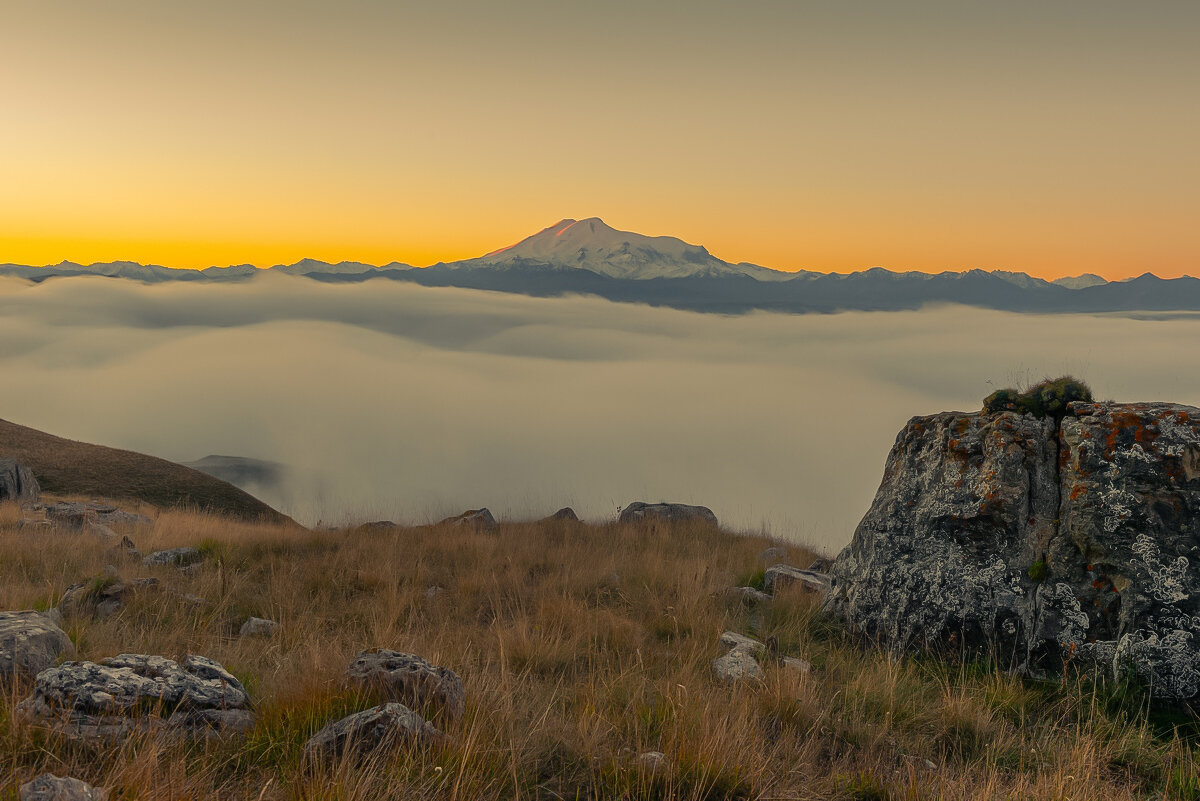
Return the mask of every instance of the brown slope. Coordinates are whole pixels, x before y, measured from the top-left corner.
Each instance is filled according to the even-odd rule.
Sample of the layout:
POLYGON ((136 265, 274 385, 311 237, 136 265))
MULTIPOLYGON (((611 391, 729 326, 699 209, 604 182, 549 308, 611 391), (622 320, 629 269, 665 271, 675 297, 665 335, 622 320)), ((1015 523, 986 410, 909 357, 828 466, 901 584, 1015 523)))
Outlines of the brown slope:
POLYGON ((43 491, 56 494, 139 500, 160 507, 193 507, 201 510, 247 519, 271 522, 292 522, 289 518, 242 490, 226 482, 193 469, 145 454, 69 440, 0 419, 0 456, 11 457, 31 468, 43 491))

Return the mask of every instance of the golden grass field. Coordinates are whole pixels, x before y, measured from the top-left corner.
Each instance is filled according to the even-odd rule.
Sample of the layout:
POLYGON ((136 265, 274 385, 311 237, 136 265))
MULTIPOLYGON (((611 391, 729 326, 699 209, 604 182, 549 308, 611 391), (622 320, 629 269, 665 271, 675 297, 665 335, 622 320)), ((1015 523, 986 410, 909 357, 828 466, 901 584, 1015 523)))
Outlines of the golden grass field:
MULTIPOLYGON (((119 563, 123 577, 158 576, 164 591, 141 596, 113 618, 64 622, 83 660, 139 651, 179 658, 190 651, 216 659, 243 680, 253 697, 258 723, 246 737, 190 743, 139 737, 106 746, 77 745, 13 720, 12 709, 29 688, 9 687, 0 703, 0 798, 16 798, 17 785, 42 772, 71 775, 111 790, 113 799, 935 799, 1200 799, 1195 721, 1142 707, 1136 694, 1071 676, 1035 684, 980 663, 945 662, 928 656, 898 659, 853 642, 816 611, 812 595, 781 595, 759 610, 730 603, 722 591, 756 579, 759 552, 777 542, 704 528, 508 523, 492 534, 438 527, 310 532, 295 526, 256 525, 195 513, 162 510, 152 531, 134 536, 140 550, 199 544, 207 557, 197 573, 119 563), (411 652, 459 672, 467 688, 467 713, 459 723, 436 721, 450 737, 441 746, 415 747, 365 761, 313 767, 300 760, 305 739, 328 722, 374 703, 346 688, 342 671, 358 650, 376 646, 411 652), (803 657, 814 665, 809 675, 764 662, 765 680, 729 687, 714 680, 710 665, 724 629, 777 640, 779 654, 803 657), (237 630, 249 614, 279 620, 283 631, 273 639, 240 639, 237 630), (660 769, 641 768, 634 757, 650 749, 667 755, 660 769), (170 588, 200 596, 213 604, 198 610, 165 591, 170 588)), ((113 560, 107 545, 86 535, 22 533, 12 505, 0 511, 0 609, 46 608, 71 584, 97 575, 113 560)), ((789 563, 805 567, 814 554, 789 546, 789 563)))

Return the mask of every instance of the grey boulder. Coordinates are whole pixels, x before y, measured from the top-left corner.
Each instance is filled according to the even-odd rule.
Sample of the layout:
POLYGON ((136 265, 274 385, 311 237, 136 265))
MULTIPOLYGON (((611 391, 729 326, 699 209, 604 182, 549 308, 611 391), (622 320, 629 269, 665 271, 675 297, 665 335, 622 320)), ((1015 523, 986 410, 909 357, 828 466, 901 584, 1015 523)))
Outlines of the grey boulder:
POLYGON ((831 581, 828 575, 810 570, 804 570, 787 565, 775 565, 764 571, 764 588, 766 592, 773 595, 786 587, 793 586, 799 586, 806 590, 823 594, 829 590, 831 581))
POLYGON ((78 779, 67 777, 58 777, 49 773, 45 773, 22 785, 19 790, 19 801, 107 801, 109 795, 106 790, 96 788, 78 779))
POLYGON ((377 751, 442 740, 444 735, 417 713, 400 703, 387 703, 346 717, 327 725, 310 738, 304 746, 304 757, 311 761, 349 756, 360 756, 377 751))
POLYGON ((465 708, 465 690, 462 680, 454 671, 433 664, 417 655, 384 649, 373 649, 360 652, 347 668, 346 673, 351 682, 367 690, 378 693, 386 700, 400 702, 424 714, 439 713, 453 720, 461 719, 465 708))
POLYGON ((192 736, 204 736, 245 731, 254 724, 248 694, 240 682, 214 660, 191 654, 182 665, 165 657, 139 654, 124 654, 97 662, 69 662, 39 672, 32 695, 18 704, 15 710, 20 718, 74 739, 87 740, 122 737, 134 732, 149 731, 192 736))
POLYGON ((281 626, 276 621, 255 617, 251 617, 240 627, 239 636, 244 637, 274 637, 278 632, 281 626))
POLYGON ((437 525, 447 525, 455 527, 464 527, 471 528, 477 531, 492 531, 498 528, 498 524, 490 511, 486 507, 475 510, 469 510, 458 515, 444 519, 437 525))
POLYGON ((74 584, 68 587, 58 606, 62 614, 71 617, 85 616, 100 619, 108 617, 122 610, 131 599, 140 593, 158 590, 158 580, 154 578, 143 578, 127 581, 121 578, 115 567, 109 565, 102 574, 86 582, 74 584))
POLYGON ((173 565, 179 567, 184 567, 203 561, 203 555, 196 547, 186 546, 171 549, 155 551, 143 558, 142 562, 143 566, 158 566, 173 565))
POLYGON ((619 523, 665 522, 670 523, 695 522, 715 527, 719 524, 715 515, 708 507, 671 503, 660 503, 650 504, 643 502, 634 502, 625 507, 619 515, 619 523))
POLYGON ((30 468, 17 462, 10 458, 0 458, 0 501, 13 501, 19 503, 36 503, 40 495, 40 487, 30 468))
POLYGON ((762 677, 762 670, 755 656, 765 653, 767 649, 763 643, 735 632, 727 631, 720 634, 719 643, 727 649, 726 654, 713 660, 711 664, 714 674, 719 681, 731 683, 749 679, 758 679, 762 677))
POLYGON ((43 670, 55 665, 61 656, 71 657, 76 653, 73 644, 53 616, 35 611, 9 611, 0 613, 0 684, 6 683, 18 675, 31 680, 43 670))

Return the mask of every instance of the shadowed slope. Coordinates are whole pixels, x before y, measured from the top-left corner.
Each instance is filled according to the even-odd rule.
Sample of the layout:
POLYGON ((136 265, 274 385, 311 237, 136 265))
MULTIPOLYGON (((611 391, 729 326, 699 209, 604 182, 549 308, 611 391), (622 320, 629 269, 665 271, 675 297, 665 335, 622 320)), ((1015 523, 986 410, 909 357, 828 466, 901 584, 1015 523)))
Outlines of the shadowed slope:
POLYGON ((193 507, 219 514, 274 523, 291 522, 289 518, 245 492, 223 481, 196 470, 145 454, 68 440, 0 419, 0 455, 10 457, 30 467, 44 491, 64 495, 102 496, 107 498, 139 500, 159 507, 193 507))

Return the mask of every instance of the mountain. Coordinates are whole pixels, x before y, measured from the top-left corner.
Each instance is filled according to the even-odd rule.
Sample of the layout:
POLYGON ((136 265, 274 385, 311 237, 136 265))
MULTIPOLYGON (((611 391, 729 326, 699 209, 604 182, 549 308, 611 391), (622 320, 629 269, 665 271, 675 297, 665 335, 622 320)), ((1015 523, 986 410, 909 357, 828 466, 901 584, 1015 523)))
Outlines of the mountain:
POLYGON ((1064 277, 1055 280, 1051 283, 1071 289, 1082 289, 1107 283, 1105 279, 1095 274, 1090 273, 1086 273, 1079 276, 1073 277, 1064 277))
POLYGON ((447 265, 457 269, 468 269, 542 266, 555 269, 580 269, 620 280, 645 280, 659 278, 676 278, 748 276, 761 280, 786 280, 792 278, 791 274, 747 264, 731 264, 713 256, 704 248, 670 236, 648 236, 614 229, 595 216, 584 220, 565 219, 513 245, 476 258, 447 265))
POLYGON ((251 492, 253 487, 273 487, 278 486, 287 470, 286 466, 281 463, 244 457, 217 455, 210 455, 196 461, 180 463, 185 466, 217 478, 251 492))
POLYGON ((0 419, 0 457, 10 457, 31 468, 43 491, 64 496, 81 496, 136 500, 160 507, 189 507, 239 518, 277 523, 292 523, 289 518, 240 489, 212 476, 185 466, 136 452, 69 440, 0 419))

